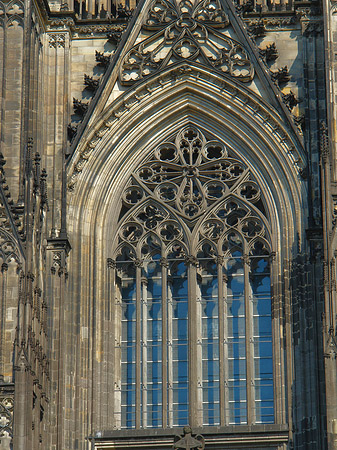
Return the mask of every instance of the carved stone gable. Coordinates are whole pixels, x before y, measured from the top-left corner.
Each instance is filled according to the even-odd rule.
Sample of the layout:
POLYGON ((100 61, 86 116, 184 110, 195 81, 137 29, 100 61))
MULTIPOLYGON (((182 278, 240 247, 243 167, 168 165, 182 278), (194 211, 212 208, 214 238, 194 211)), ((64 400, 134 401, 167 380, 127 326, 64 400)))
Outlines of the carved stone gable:
POLYGON ((188 0, 183 0, 179 2, 172 2, 165 0, 153 0, 143 26, 143 30, 154 33, 133 47, 124 58, 120 71, 120 81, 124 84, 131 84, 151 74, 161 70, 168 65, 184 60, 194 61, 207 66, 220 73, 229 75, 245 82, 252 80, 254 76, 254 69, 246 49, 226 33, 226 29, 229 25, 229 18, 222 9, 218 0, 206 0, 193 4, 188 0))

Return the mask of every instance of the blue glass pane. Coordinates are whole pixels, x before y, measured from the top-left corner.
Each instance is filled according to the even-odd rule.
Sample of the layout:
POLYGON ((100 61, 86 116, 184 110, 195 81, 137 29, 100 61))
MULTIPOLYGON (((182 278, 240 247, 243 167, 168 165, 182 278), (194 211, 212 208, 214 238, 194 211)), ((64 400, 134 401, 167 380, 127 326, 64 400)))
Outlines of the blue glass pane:
POLYGON ((201 297, 202 331, 202 384, 203 406, 203 425, 215 425, 219 424, 219 330, 218 307, 218 283, 217 266, 213 260, 203 259, 200 265, 202 272, 202 276, 197 279, 201 297))
POLYGON ((181 299, 177 299, 177 300, 178 301, 174 302, 173 313, 174 314, 173 317, 174 318, 180 319, 185 318, 187 319, 188 315, 188 305, 186 300, 183 298, 181 299))
POLYGON ((228 394, 229 402, 231 402, 235 405, 231 405, 234 407, 240 407, 240 402, 246 402, 246 384, 245 382, 238 386, 228 388, 228 394))
POLYGON ((237 275, 239 276, 235 276, 229 277, 227 288, 227 291, 228 295, 239 296, 243 294, 244 292, 244 276, 242 275, 237 275))
POLYGON ((229 379, 238 379, 245 378, 246 374, 246 360, 244 359, 234 359, 232 360, 228 360, 228 373, 229 379))
POLYGON ((270 340, 266 340, 262 338, 255 338, 254 341, 254 353, 255 357, 272 357, 272 341, 270 340))
POLYGON ((240 274, 244 275, 243 274, 243 263, 241 258, 232 258, 227 261, 227 273, 228 277, 240 274))
POLYGON ((208 402, 210 401, 215 402, 219 402, 219 381, 215 381, 217 382, 212 382, 204 383, 203 394, 203 402, 208 402))
POLYGON ((254 336, 260 336, 271 337, 272 333, 272 325, 271 316, 255 316, 254 319, 254 336))
POLYGON ((245 318, 243 317, 234 317, 232 318, 228 318, 228 337, 236 337, 245 336, 245 318))
POLYGON ((273 401, 273 394, 274 396, 273 389, 273 384, 272 380, 259 380, 255 382, 255 386, 256 400, 271 401, 273 401))
POLYGON ((142 299, 146 304, 146 309, 142 309, 142 335, 143 343, 142 362, 145 366, 146 374, 143 379, 143 385, 145 390, 142 399, 143 407, 146 411, 146 426, 151 427, 160 426, 161 422, 162 408, 162 402, 161 398, 162 392, 162 290, 161 267, 159 262, 160 254, 153 255, 153 260, 145 262, 142 271, 142 276, 146 279, 146 283, 143 288, 143 295, 142 299))
POLYGON ((148 320, 147 323, 147 334, 148 340, 153 341, 160 341, 162 336, 162 327, 161 320, 148 320))
POLYGON ((244 298, 243 296, 239 298, 228 297, 227 300, 227 310, 228 316, 243 316, 245 313, 244 302, 244 298))
POLYGON ((256 377, 258 378, 262 378, 268 375, 272 377, 273 371, 273 362, 272 358, 256 358, 255 361, 255 369, 256 377))
POLYGON ((251 271, 254 275, 255 277, 255 274, 264 273, 269 273, 269 263, 268 259, 264 258, 260 258, 252 257, 251 260, 251 271))
POLYGON ((161 345, 154 345, 148 344, 147 349, 147 360, 150 361, 161 361, 162 349, 161 345))
POLYGON ((232 424, 238 424, 236 425, 242 424, 246 424, 247 422, 247 408, 245 407, 241 408, 230 408, 229 415, 229 423, 232 424))
POLYGON ((237 359, 240 358, 245 358, 246 352, 246 342, 245 338, 229 338, 227 342, 228 353, 228 357, 237 359))
POLYGON ((172 330, 171 344, 168 350, 172 351, 172 361, 169 365, 168 370, 168 374, 171 378, 173 396, 172 415, 174 425, 184 425, 188 423, 188 289, 187 268, 184 263, 178 261, 170 264, 168 272, 169 272, 168 298, 171 299, 171 306, 169 303, 167 308, 172 308, 168 312, 168 316, 172 313, 172 322, 168 324, 168 328, 172 330))
POLYGON ((271 301, 270 297, 255 296, 254 298, 253 305, 253 311, 254 315, 271 315, 271 301))
POLYGON ((202 351, 202 358, 203 360, 207 359, 208 360, 212 360, 219 359, 219 348, 218 343, 217 341, 216 345, 208 342, 207 340, 203 340, 202 351))
POLYGON ((154 387, 154 385, 148 384, 147 394, 148 404, 151 405, 157 405, 161 404, 162 400, 162 390, 154 387))
POLYGON ((172 326, 173 334, 173 338, 176 339, 183 340, 187 340, 188 336, 188 324, 187 319, 176 319, 178 320, 173 320, 172 326))
POLYGON ((207 360, 202 362, 203 378, 203 380, 207 381, 218 380, 219 378, 219 361, 217 360, 207 360))
POLYGON ((160 301, 154 302, 154 301, 150 303, 148 299, 148 314, 149 318, 154 319, 161 319, 161 299, 160 297, 160 301))
POLYGON ((121 409, 121 424, 122 428, 134 428, 135 426, 135 406, 123 406, 122 404, 121 409))
POLYGON ((258 258, 252 261, 252 269, 251 282, 253 294, 253 312, 254 316, 253 323, 254 345, 254 370, 255 374, 254 378, 255 402, 255 415, 257 423, 274 423, 274 413, 273 409, 274 403, 272 344, 272 329, 271 306, 271 291, 269 269, 269 261, 265 258, 258 258))
POLYGON ((209 402, 207 402, 203 404, 203 419, 204 425, 218 425, 220 422, 220 405, 215 403, 211 405, 210 407, 209 402))
POLYGON ((126 384, 127 385, 135 382, 135 362, 131 362, 127 361, 128 362, 122 362, 121 367, 122 378, 122 382, 126 384))
POLYGON ((179 426, 186 425, 189 423, 188 414, 188 403, 183 404, 185 403, 180 402, 179 404, 173 404, 173 425, 175 426, 179 426))
POLYGON ((136 303, 135 299, 136 295, 136 282, 135 278, 125 278, 121 280, 121 299, 122 315, 121 350, 121 416, 122 426, 130 428, 135 427, 135 390, 136 368, 135 362, 136 358, 136 303))
POLYGON ((178 403, 180 402, 184 404, 187 404, 188 402, 188 392, 186 388, 187 386, 184 388, 181 387, 180 389, 176 388, 173 389, 173 401, 174 403, 178 403))
POLYGON ((255 275, 252 279, 251 284, 253 295, 266 293, 270 294, 270 288, 271 290, 270 281, 270 276, 268 275, 255 275))

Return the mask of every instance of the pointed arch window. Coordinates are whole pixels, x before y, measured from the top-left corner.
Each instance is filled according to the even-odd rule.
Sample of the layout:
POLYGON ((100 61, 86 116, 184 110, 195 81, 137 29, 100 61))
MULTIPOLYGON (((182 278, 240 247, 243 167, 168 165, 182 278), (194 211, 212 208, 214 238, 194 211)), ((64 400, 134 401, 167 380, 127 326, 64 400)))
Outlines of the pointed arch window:
POLYGON ((115 422, 117 427, 126 428, 169 427, 190 424, 194 426, 266 423, 274 423, 274 394, 272 340, 271 251, 268 219, 261 190, 248 167, 229 153, 222 143, 191 125, 187 126, 170 139, 157 147, 148 158, 131 176, 123 194, 118 229, 114 243, 115 275, 114 290, 115 344, 115 422))

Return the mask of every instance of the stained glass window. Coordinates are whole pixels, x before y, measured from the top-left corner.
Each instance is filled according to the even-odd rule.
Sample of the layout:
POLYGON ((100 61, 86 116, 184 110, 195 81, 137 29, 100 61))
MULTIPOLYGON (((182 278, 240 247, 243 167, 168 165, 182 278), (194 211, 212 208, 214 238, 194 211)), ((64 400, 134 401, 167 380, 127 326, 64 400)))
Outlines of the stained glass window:
POLYGON ((270 231, 262 193, 249 168, 219 141, 193 126, 187 126, 170 139, 155 148, 148 158, 132 175, 124 191, 120 211, 118 231, 114 244, 115 274, 114 288, 117 323, 116 331, 115 374, 116 398, 120 399, 115 408, 116 422, 123 428, 173 427, 189 424, 193 414, 193 421, 199 425, 218 425, 268 423, 274 423, 273 354, 270 231))

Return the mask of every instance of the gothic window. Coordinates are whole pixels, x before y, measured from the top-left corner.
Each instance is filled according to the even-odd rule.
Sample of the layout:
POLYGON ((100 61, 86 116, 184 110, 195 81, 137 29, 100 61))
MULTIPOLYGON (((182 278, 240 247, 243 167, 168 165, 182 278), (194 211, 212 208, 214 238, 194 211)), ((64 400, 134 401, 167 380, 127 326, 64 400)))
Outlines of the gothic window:
POLYGON ((115 271, 115 343, 115 380, 117 404, 114 411, 116 424, 123 428, 171 427, 188 424, 207 425, 274 423, 274 399, 272 337, 271 260, 270 233, 263 195, 249 168, 225 148, 224 144, 193 126, 187 126, 155 149, 141 166, 135 170, 124 190, 114 247, 115 271))

